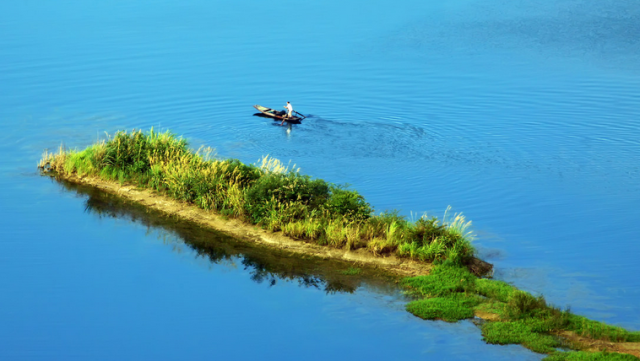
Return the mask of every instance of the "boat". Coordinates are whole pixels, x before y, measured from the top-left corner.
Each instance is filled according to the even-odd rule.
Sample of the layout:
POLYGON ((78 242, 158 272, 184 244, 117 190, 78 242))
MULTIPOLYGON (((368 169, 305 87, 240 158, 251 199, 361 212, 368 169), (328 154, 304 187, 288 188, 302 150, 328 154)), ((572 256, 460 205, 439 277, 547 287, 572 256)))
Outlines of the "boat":
POLYGON ((253 114, 259 116, 264 116, 274 118, 274 120, 278 120, 282 121, 283 120, 289 123, 296 124, 300 124, 303 119, 307 117, 295 111, 293 112, 296 114, 289 118, 286 117, 287 113, 284 111, 280 111, 266 107, 258 105, 254 105, 254 108, 258 110, 261 113, 253 114))

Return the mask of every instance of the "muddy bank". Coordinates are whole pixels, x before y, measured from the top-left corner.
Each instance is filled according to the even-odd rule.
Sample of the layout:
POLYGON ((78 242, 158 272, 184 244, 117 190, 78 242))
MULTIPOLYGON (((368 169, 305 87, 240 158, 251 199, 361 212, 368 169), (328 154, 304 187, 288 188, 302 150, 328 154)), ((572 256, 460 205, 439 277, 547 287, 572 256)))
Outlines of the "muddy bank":
POLYGON ((117 182, 109 181, 100 178, 88 176, 82 177, 75 175, 61 177, 59 174, 50 173, 50 175, 73 183, 91 186, 101 190, 138 203, 145 206, 179 218, 193 222, 205 227, 213 229, 243 240, 275 249, 285 250, 296 254, 313 256, 325 259, 334 259, 350 262, 355 264, 372 266, 400 276, 408 276, 425 275, 429 273, 432 265, 398 257, 394 255, 382 256, 376 256, 363 249, 351 251, 326 247, 302 241, 298 241, 283 235, 279 232, 271 232, 254 225, 249 225, 236 219, 231 219, 199 208, 189 203, 173 199, 153 191, 126 184, 122 185, 117 182))

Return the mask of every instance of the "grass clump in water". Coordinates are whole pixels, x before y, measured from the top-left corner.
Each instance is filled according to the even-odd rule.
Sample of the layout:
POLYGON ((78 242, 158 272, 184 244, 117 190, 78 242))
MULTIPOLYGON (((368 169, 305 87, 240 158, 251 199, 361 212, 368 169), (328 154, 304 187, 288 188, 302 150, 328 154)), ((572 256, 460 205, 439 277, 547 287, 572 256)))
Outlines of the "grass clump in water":
MULTIPOLYGON (((486 342, 494 344, 520 344, 536 352, 557 354, 556 347, 581 347, 577 345, 571 345, 556 335, 566 331, 572 331, 578 335, 592 339, 620 342, 631 342, 640 340, 640 334, 584 318, 548 305, 544 298, 519 290, 505 282, 478 278, 463 267, 445 262, 435 267, 430 275, 405 278, 402 283, 408 294, 421 298, 408 303, 406 309, 415 315, 424 319, 438 319, 451 322, 474 317, 477 312, 493 315, 490 320, 481 324, 482 333, 486 342)), ((574 353, 561 354, 568 357, 574 353)), ((611 357, 607 355, 597 357, 611 357)))
POLYGON ((640 342, 640 332, 631 332, 620 327, 612 326, 580 316, 571 314, 568 319, 567 329, 574 332, 580 336, 614 342, 640 342))
MULTIPOLYGON (((482 332, 487 342, 501 344, 520 343, 534 351, 547 353, 553 352, 556 347, 565 346, 563 342, 554 335, 567 330, 589 339, 617 342, 637 342, 640 338, 640 333, 627 331, 621 328, 604 324, 600 322, 589 320, 581 316, 574 315, 568 310, 564 311, 548 305, 542 296, 536 297, 524 291, 514 290, 504 306, 504 322, 487 322, 482 327, 482 332)), ((574 345, 568 345, 574 347, 579 347, 574 345)))
POLYGON ((410 312, 419 317, 425 319, 439 319, 449 322, 453 322, 464 319, 472 318, 474 315, 474 309, 480 302, 479 298, 469 297, 456 294, 443 297, 436 297, 413 301, 407 304, 406 309, 410 312))
POLYGON ((248 165, 233 159, 217 159, 211 156, 213 150, 205 148, 196 152, 189 150, 187 141, 168 132, 159 134, 152 129, 146 133, 141 131, 119 132, 81 151, 61 149, 57 155, 45 153, 39 165, 63 174, 76 174, 80 176, 95 176, 154 190, 179 200, 191 203, 203 209, 215 211, 226 217, 236 218, 272 231, 280 231, 291 237, 333 247, 353 250, 363 248, 377 255, 393 254, 422 261, 463 265, 469 262, 473 256, 472 235, 468 230, 470 224, 458 213, 450 217, 447 210, 443 221, 425 216, 412 223, 394 211, 375 215, 373 209, 357 191, 302 174, 294 167, 285 166, 278 160, 265 156, 255 165, 248 165))
POLYGON ((543 353, 549 353, 555 351, 555 348, 562 345, 557 338, 549 334, 540 333, 536 332, 534 327, 526 322, 520 321, 508 322, 488 322, 482 328, 482 332, 485 339, 488 343, 497 344, 520 344, 536 352, 543 353))
MULTIPOLYGON (((508 293, 507 303, 503 302, 506 292, 497 292, 493 299, 503 303, 502 321, 488 322, 482 326, 482 333, 487 343, 500 344, 510 344, 515 343, 520 344, 536 352, 547 353, 554 352, 556 348, 563 345, 559 338, 553 335, 553 331, 565 330, 570 313, 548 306, 546 302, 542 296, 536 297, 526 292, 515 289, 508 293)), ((504 290, 505 285, 499 285, 498 289, 504 290)))
POLYGON ((443 265, 434 268, 428 276, 420 276, 408 278, 403 281, 404 286, 408 287, 409 293, 420 296, 427 296, 436 297, 447 296, 458 293, 469 293, 474 291, 475 287, 476 277, 465 268, 456 266, 450 266, 443 265))
POLYGON ((475 287, 476 277, 463 267, 451 265, 441 265, 433 269, 430 275, 408 278, 403 281, 403 285, 408 289, 409 294, 426 298, 408 303, 406 309, 415 315, 424 319, 439 319, 450 322, 474 317, 474 307, 482 302, 482 298, 475 294, 475 287))

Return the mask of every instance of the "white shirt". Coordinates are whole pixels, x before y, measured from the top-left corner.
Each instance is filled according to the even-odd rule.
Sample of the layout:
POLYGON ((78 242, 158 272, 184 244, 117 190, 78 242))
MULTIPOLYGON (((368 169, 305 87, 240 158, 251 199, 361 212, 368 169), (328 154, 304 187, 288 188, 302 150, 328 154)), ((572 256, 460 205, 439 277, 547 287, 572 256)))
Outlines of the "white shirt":
POLYGON ((293 112, 293 108, 291 104, 289 103, 288 102, 285 106, 286 109, 288 109, 288 112, 291 113, 293 112))

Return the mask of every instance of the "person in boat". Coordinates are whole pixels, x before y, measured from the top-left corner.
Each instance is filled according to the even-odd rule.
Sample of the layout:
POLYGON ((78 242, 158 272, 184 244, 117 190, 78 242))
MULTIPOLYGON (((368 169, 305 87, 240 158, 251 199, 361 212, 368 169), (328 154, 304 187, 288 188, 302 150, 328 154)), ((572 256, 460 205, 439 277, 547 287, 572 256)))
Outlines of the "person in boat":
POLYGON ((286 105, 283 107, 287 109, 287 113, 286 118, 285 116, 283 120, 281 123, 282 126, 286 120, 292 117, 293 109, 293 108, 290 102, 288 101, 286 105))

